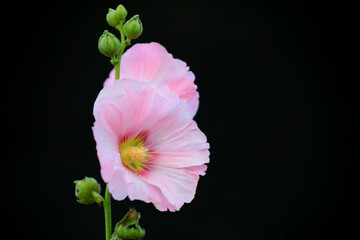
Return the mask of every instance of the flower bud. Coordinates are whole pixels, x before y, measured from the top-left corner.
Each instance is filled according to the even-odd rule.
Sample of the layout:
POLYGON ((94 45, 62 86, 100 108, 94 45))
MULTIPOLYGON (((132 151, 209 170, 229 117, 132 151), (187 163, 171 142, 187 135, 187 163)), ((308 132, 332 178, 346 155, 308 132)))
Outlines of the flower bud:
POLYGON ((105 30, 101 37, 99 38, 98 47, 99 51, 104 55, 108 57, 113 57, 117 55, 120 49, 120 40, 114 35, 106 30, 105 30))
POLYGON ((127 11, 123 5, 121 3, 116 9, 116 15, 118 20, 124 22, 127 15, 127 11))
POLYGON ((130 211, 125 215, 123 219, 116 224, 115 228, 115 232, 116 236, 120 239, 128 240, 132 240, 136 239, 137 240, 141 240, 145 235, 145 230, 141 228, 138 222, 140 218, 140 213, 139 213, 134 209, 130 209, 130 211))
POLYGON ((101 203, 100 198, 102 198, 99 194, 101 190, 101 186, 94 178, 90 178, 86 177, 83 179, 74 181, 75 185, 75 196, 78 198, 77 201, 82 204, 86 204, 86 205, 94 203, 95 201, 99 203, 100 201, 101 203))
POLYGON ((110 8, 109 7, 109 11, 107 15, 106 16, 106 20, 109 25, 113 27, 114 27, 119 24, 119 21, 115 10, 110 8))
POLYGON ((139 15, 135 15, 125 23, 124 28, 124 30, 125 36, 129 38, 130 39, 134 39, 138 38, 141 34, 143 30, 143 27, 141 22, 139 18, 139 15))

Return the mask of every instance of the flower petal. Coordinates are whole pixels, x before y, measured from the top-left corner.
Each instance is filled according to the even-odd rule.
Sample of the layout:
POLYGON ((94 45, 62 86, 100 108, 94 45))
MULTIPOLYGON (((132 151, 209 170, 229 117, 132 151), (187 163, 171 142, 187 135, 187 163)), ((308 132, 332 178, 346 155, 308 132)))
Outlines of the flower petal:
POLYGON ((176 67, 173 61, 172 55, 169 54, 163 46, 157 43, 153 42, 148 44, 136 44, 129 49, 125 52, 122 58, 120 70, 120 76, 125 78, 129 78, 138 80, 146 82, 160 82, 167 78, 173 77, 177 74, 176 67))
MULTIPOLYGON (((194 84, 195 76, 189 69, 185 62, 178 59, 174 59, 172 55, 168 53, 164 47, 158 43, 153 42, 151 43, 139 43, 134 45, 123 54, 120 69, 120 80, 127 79, 132 79, 145 82, 162 84, 167 86, 182 99, 186 100, 190 107, 191 117, 193 117, 197 111, 199 103, 199 94, 196 89, 198 87, 194 84)), ((110 73, 108 78, 104 81, 104 86, 113 84, 115 80, 115 70, 113 69, 110 73)))
POLYGON ((199 176, 195 176, 183 169, 170 168, 158 165, 152 169, 151 174, 146 175, 144 178, 147 182, 158 187, 167 199, 175 208, 175 210, 179 210, 183 204, 191 202, 195 195, 198 180, 199 176))
POLYGON ((108 183, 108 187, 109 191, 114 199, 119 200, 119 201, 125 199, 128 194, 127 187, 126 183, 124 179, 124 175, 123 171, 119 170, 116 171, 116 172, 108 183))
POLYGON ((175 116, 169 116, 170 121, 163 123, 163 121, 159 121, 160 123, 156 126, 155 133, 151 134, 150 135, 149 139, 156 148, 157 155, 154 161, 158 164, 169 167, 180 168, 201 165, 209 162, 209 145, 207 142, 206 136, 201 132, 197 126, 196 122, 192 120, 188 121, 175 114, 175 116), (172 126, 167 126, 168 123, 172 126))
POLYGON ((115 68, 113 68, 110 72, 108 78, 104 81, 103 85, 104 87, 108 85, 112 85, 115 81, 115 68))
POLYGON ((157 187, 144 181, 141 177, 129 172, 124 175, 125 180, 126 178, 128 195, 130 200, 141 200, 147 202, 147 203, 152 202, 156 208, 160 211, 167 211, 165 210, 176 211, 175 206, 169 203, 169 202, 162 193, 160 189, 157 187))
POLYGON ((193 117, 196 113, 198 109, 199 103, 199 93, 196 91, 197 87, 193 82, 191 79, 184 77, 177 77, 173 78, 169 78, 163 81, 162 84, 167 85, 170 89, 173 92, 178 95, 180 99, 183 99, 188 103, 191 117, 193 117))
POLYGON ((207 169, 207 165, 201 165, 199 166, 193 166, 184 168, 184 170, 185 170, 190 174, 195 175, 193 176, 197 176, 199 175, 204 176, 207 169))

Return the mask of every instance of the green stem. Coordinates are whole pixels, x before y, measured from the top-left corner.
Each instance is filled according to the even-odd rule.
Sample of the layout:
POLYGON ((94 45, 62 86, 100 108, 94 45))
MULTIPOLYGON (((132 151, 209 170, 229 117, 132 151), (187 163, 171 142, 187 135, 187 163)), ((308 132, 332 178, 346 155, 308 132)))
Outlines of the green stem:
POLYGON ((119 79, 120 77, 120 68, 121 58, 125 48, 127 46, 131 43, 130 42, 129 40, 125 40, 125 37, 123 29, 123 22, 119 22, 121 23, 115 28, 118 30, 119 30, 121 37, 121 43, 119 52, 117 56, 117 62, 115 66, 115 80, 119 79))
POLYGON ((119 49, 118 58, 118 62, 115 66, 115 80, 119 79, 120 77, 120 68, 121 58, 125 48, 125 43, 121 42, 120 51, 119 49))
POLYGON ((114 66, 115 68, 115 80, 119 79, 120 77, 120 60, 118 64, 117 62, 114 66))
POLYGON ((104 207, 105 222, 106 240, 110 240, 111 239, 112 231, 111 214, 111 196, 109 191, 108 190, 108 186, 106 186, 105 194, 104 207))
POLYGON ((123 30, 123 22, 120 22, 118 29, 120 31, 121 39, 121 40, 122 45, 125 41, 125 36, 123 30))

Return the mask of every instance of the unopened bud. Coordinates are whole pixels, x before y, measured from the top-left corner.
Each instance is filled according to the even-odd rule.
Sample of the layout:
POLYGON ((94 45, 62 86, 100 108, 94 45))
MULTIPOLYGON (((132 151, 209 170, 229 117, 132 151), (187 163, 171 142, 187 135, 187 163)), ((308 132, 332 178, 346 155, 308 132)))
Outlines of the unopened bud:
POLYGON ((101 37, 99 38, 98 47, 99 51, 104 55, 108 57, 113 57, 117 55, 120 49, 120 40, 114 35, 106 30, 105 30, 101 37))
POLYGON ((110 26, 115 27, 117 24, 118 26, 119 21, 115 10, 110 8, 109 7, 109 11, 107 15, 106 16, 106 20, 107 22, 110 26))
POLYGON ((87 205, 96 202, 100 203, 102 198, 100 195, 101 187, 99 183, 93 178, 90 178, 86 177, 83 179, 74 181, 75 185, 75 196, 78 198, 77 201, 82 204, 86 204, 87 205))
POLYGON ((140 21, 139 16, 140 15, 135 15, 125 23, 124 28, 124 32, 126 37, 127 37, 130 39, 134 39, 138 38, 141 34, 143 30, 142 22, 140 21))
POLYGON ((127 11, 123 5, 121 3, 116 9, 116 15, 118 20, 124 22, 127 15, 127 11))

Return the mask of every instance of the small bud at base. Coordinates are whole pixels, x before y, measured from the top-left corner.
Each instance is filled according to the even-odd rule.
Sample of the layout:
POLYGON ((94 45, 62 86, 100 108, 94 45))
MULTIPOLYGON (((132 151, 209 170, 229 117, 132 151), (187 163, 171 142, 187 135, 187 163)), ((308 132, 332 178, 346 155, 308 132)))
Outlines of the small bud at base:
POLYGON ((93 193, 99 195, 100 191, 101 191, 101 187, 94 178, 90 178, 86 177, 84 179, 80 180, 74 181, 75 185, 75 195, 78 199, 77 200, 79 203, 87 205, 95 202, 95 200, 93 196, 93 193))

